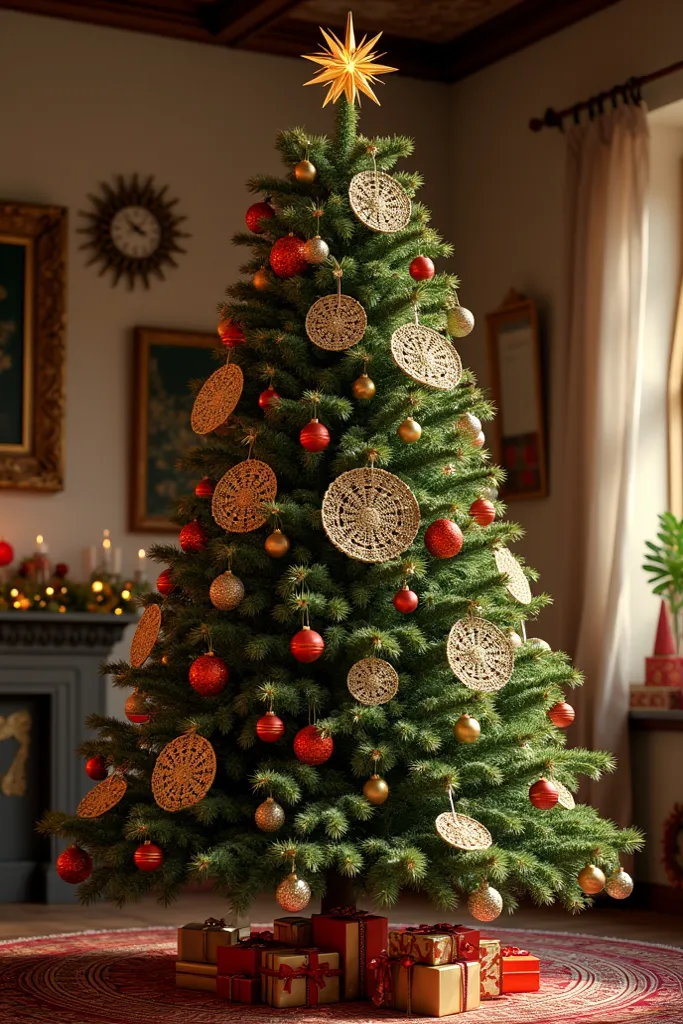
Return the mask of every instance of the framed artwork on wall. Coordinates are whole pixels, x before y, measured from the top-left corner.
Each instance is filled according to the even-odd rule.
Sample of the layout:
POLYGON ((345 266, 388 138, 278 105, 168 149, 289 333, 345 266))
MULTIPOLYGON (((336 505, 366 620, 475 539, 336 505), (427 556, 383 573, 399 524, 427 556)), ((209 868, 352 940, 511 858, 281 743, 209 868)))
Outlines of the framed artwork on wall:
POLYGON ((63 489, 64 440, 63 431, 65 406, 64 377, 66 318, 67 212, 64 208, 12 202, 0 202, 0 488, 58 491, 63 489))
POLYGON ((130 529, 134 531, 177 532, 179 528, 169 520, 170 511, 179 497, 195 488, 196 477, 177 469, 177 459, 190 447, 200 441, 189 426, 194 397, 189 386, 192 380, 205 380, 217 367, 215 356, 218 343, 216 335, 156 329, 136 328, 134 338, 134 360, 130 529))
POLYGON ((506 501, 542 498, 548 495, 542 363, 535 304, 511 289, 499 308, 487 316, 487 341, 492 393, 498 412, 493 425, 494 455, 496 462, 506 470, 507 477, 500 489, 500 497, 506 501))

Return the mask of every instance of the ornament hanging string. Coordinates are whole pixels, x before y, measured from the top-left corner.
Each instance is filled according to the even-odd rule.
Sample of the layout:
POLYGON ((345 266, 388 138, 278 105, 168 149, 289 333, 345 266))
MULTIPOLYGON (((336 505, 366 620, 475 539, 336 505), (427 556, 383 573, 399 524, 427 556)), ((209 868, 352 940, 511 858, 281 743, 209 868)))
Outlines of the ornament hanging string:
POLYGON ((525 624, 525 620, 521 620, 521 627, 522 639, 525 644, 527 641, 527 636, 525 624))

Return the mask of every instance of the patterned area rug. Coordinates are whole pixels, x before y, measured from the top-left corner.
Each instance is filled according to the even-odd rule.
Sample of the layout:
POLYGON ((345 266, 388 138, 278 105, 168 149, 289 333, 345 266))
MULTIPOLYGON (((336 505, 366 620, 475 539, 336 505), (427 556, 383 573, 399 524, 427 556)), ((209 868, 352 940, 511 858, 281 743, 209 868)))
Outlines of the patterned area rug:
MULTIPOLYGON (((276 1010, 266 1007, 228 1004, 207 993, 174 988, 175 930, 163 927, 66 935, 0 942, 0 1021, 4 1024, 198 1024, 220 1024, 241 1019, 270 1024, 288 1019, 314 1024, 408 1020, 404 1014, 376 1010, 370 1002, 344 1003, 314 1009, 276 1010)), ((475 1019, 481 1024, 651 1024, 683 1024, 683 950, 653 944, 562 933, 497 930, 506 943, 526 947, 541 957, 541 991, 484 1002, 475 1019)))

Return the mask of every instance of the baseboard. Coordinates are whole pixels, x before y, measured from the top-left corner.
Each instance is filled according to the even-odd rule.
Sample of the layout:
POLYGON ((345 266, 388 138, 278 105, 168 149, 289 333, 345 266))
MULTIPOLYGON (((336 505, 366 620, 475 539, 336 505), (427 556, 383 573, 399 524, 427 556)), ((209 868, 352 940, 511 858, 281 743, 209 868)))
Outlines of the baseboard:
POLYGON ((629 905, 673 915, 683 916, 683 889, 657 883, 641 882, 636 882, 632 896, 627 900, 623 901, 622 905, 629 905))

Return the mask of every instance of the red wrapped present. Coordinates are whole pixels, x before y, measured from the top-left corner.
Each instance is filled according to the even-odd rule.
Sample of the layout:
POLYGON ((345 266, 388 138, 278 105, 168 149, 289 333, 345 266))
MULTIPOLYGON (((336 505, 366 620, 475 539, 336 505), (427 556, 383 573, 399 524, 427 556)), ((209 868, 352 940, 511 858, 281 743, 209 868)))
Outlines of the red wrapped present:
POLYGON ((241 1003, 254 1004, 260 1002, 261 984, 259 977, 248 977, 244 975, 219 975, 216 979, 216 994, 228 1001, 241 1003))
POLYGON ((513 946, 502 947, 502 992, 505 993, 538 991, 540 987, 540 962, 538 958, 527 951, 513 946))
POLYGON ((665 710, 677 709, 683 706, 683 689, 671 685, 631 684, 630 689, 630 708, 645 708, 665 710))
POLYGON ((339 907, 326 914, 316 914, 312 916, 313 928, 313 938, 315 945, 332 949, 340 955, 344 968, 344 975, 342 983, 342 999, 349 1000, 370 997, 374 991, 375 983, 374 973, 369 963, 387 947, 388 925, 387 918, 349 907, 339 907))
POLYGON ((435 965, 419 964, 406 955, 395 959, 384 953, 376 960, 377 984, 373 1000, 376 1005, 405 1011, 408 1015, 440 1017, 476 1009, 480 1004, 480 966, 478 961, 459 961, 454 963, 435 965))
POLYGON ((279 949, 288 948, 285 944, 276 942, 272 938, 272 932, 256 933, 234 945, 218 948, 218 973, 225 976, 232 975, 258 976, 265 953, 279 949))
POLYGON ((424 924, 399 930, 393 930, 388 933, 387 954, 392 957, 409 956, 418 963, 437 965, 462 960, 475 962, 479 960, 480 931, 463 926, 440 923, 432 925, 424 924))
POLYGON ((303 1006, 310 1007, 325 1003, 340 1002, 340 977, 342 973, 339 964, 339 954, 335 952, 326 952, 313 948, 303 950, 288 949, 267 953, 265 965, 259 969, 265 985, 260 988, 264 999, 270 1006, 281 1008, 303 1006))
POLYGON ((480 936, 480 953, 479 957, 481 984, 480 995, 482 1000, 496 998, 502 994, 502 970, 501 941, 490 937, 480 936))
POLYGON ((658 686, 683 687, 683 657, 675 655, 669 656, 656 656, 645 657, 645 672, 646 686, 658 686))

